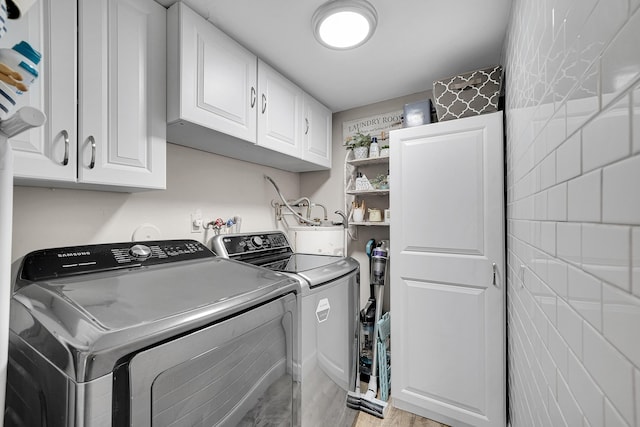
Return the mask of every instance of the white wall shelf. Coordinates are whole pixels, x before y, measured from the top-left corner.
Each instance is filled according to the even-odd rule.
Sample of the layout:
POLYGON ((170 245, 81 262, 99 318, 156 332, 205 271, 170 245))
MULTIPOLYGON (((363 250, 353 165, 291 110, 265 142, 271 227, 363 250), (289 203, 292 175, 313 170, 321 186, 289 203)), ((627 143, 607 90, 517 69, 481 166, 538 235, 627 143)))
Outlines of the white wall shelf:
POLYGON ((370 165, 377 164, 384 164, 389 162, 389 156, 379 156, 381 157, 376 157, 360 159, 353 159, 347 160, 347 163, 352 165, 355 166, 370 165))
POLYGON ((382 196, 389 195, 389 189, 375 189, 371 190, 346 190, 347 194, 351 195, 370 196, 382 196))
MULTIPOLYGON (((367 169, 370 172, 378 172, 383 168, 387 171, 389 163, 389 156, 384 156, 359 159, 354 159, 352 150, 347 156, 345 160, 345 208, 349 218, 349 235, 353 241, 357 238, 357 226, 365 226, 389 228, 389 223, 381 221, 365 221, 357 222, 353 221, 353 214, 352 210, 353 202, 370 198, 374 206, 382 210, 388 206, 388 198, 390 195, 390 189, 381 189, 355 190, 355 180, 361 168, 367 169)), ((366 205, 371 206, 368 200, 366 205)), ((364 217, 367 218, 367 212, 364 217)))

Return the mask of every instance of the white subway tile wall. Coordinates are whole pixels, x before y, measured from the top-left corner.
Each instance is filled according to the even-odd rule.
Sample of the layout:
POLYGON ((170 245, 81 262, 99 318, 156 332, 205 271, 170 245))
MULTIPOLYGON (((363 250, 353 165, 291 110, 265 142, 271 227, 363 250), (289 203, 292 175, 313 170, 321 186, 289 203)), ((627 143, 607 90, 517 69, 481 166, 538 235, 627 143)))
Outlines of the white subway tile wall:
POLYGON ((601 171, 599 169, 577 177, 568 182, 568 220, 574 222, 580 221, 587 222, 599 222, 601 215, 601 171))
POLYGON ((630 231, 629 227, 592 224, 585 224, 582 228, 582 268, 586 271, 625 290, 630 291, 630 231))
POLYGON ((576 133, 566 141, 558 148, 557 153, 556 175, 559 183, 581 175, 581 157, 580 153, 581 147, 581 137, 580 133, 576 133))
MULTIPOLYGON (((602 330, 602 282, 593 276, 577 268, 569 267, 568 275, 569 287, 569 303, 579 314, 585 320, 598 330, 602 330)), ((580 357, 581 353, 575 353, 580 357)))
POLYGON ((582 160, 583 172, 589 171, 626 157, 630 154, 630 132, 629 97, 625 96, 611 107, 601 113, 583 127, 582 132, 582 160))
POLYGON ((602 191, 603 195, 603 222, 629 224, 636 224, 640 223, 640 188, 637 187, 640 183, 640 156, 635 156, 624 160, 611 165, 603 169, 603 187, 602 191))
POLYGON ((579 264, 581 261, 581 225, 579 224, 566 222, 559 222, 557 225, 557 256, 560 258, 573 264, 579 264))
POLYGON ((507 138, 507 260, 509 351, 509 414, 511 426, 640 427, 640 0, 513 0, 512 14, 504 49, 507 138))
MULTIPOLYGON (((633 292, 636 296, 640 297, 640 228, 634 228, 632 238, 633 242, 632 251, 632 280, 633 292)), ((640 391, 638 395, 640 398, 640 391)))
POLYGON ((640 87, 637 87, 634 91, 632 95, 633 102, 632 106, 633 110, 632 123, 632 134, 633 138, 632 147, 633 153, 640 153, 640 87))

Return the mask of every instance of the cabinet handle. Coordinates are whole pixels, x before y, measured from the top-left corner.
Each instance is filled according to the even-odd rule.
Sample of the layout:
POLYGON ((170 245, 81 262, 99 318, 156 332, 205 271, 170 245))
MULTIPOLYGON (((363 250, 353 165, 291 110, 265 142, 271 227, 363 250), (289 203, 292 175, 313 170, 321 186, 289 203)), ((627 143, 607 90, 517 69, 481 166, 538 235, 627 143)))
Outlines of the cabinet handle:
POLYGON ((91 134, 88 138, 88 139, 91 144, 91 161, 89 165, 89 169, 93 169, 95 167, 96 149, 96 144, 95 139, 91 134))
POLYGON ((497 285, 496 281, 497 267, 496 263, 492 263, 493 277, 492 282, 494 286, 498 286, 497 285))
POLYGON ((309 130, 309 122, 308 118, 305 118, 306 129, 305 130, 304 134, 307 135, 309 130))
POLYGON ((267 105, 266 98, 265 94, 262 94, 262 114, 264 114, 266 110, 267 105))
POLYGON ((63 159, 61 163, 64 166, 68 165, 69 159, 69 144, 70 146, 69 136, 68 132, 65 130, 63 130, 59 133, 63 136, 65 145, 65 151, 63 159))
POLYGON ((252 109, 255 105, 256 101, 256 91, 254 87, 251 87, 251 107, 252 109))

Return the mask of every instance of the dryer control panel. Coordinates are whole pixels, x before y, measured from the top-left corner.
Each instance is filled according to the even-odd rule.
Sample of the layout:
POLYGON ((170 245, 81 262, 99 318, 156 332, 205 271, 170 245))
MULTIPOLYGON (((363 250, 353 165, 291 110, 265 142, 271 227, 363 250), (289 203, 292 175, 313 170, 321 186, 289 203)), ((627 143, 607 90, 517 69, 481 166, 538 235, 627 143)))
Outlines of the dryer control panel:
POLYGON ((135 267, 206 258, 215 256, 207 247, 194 240, 165 240, 160 241, 130 242, 64 247, 40 250, 29 253, 23 259, 19 278, 28 281, 38 281, 89 273, 135 267))
POLYGON ((279 231, 271 231, 273 232, 251 233, 228 235, 219 235, 214 238, 212 243, 213 251, 218 255, 222 257, 246 261, 250 258, 289 254, 293 252, 284 233, 279 231))

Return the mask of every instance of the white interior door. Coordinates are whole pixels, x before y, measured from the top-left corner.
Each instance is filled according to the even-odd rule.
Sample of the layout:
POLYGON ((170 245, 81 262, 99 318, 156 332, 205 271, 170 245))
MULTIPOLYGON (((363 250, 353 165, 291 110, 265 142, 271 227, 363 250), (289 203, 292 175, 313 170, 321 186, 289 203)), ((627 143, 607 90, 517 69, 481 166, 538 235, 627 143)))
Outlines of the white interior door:
POLYGON ((505 381, 504 190, 502 112, 390 132, 390 174, 393 179, 389 205, 392 212, 391 235, 391 291, 393 375, 392 392, 395 406, 450 425, 501 426, 505 424, 505 381))

